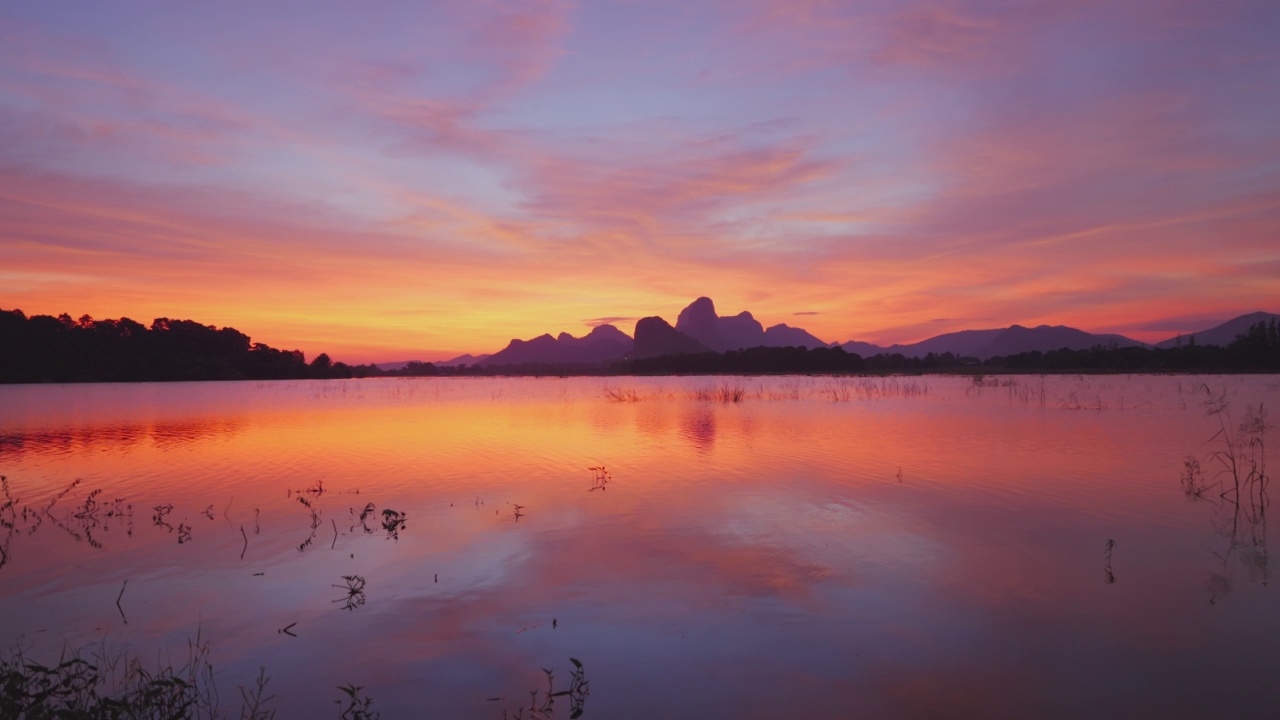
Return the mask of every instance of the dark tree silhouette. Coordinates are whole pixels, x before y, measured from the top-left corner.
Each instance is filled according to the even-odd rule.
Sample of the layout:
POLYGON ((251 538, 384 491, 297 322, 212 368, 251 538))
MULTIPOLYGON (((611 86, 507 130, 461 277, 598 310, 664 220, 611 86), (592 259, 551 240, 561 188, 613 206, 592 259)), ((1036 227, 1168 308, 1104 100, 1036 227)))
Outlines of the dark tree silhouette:
POLYGON ((0 311, 0 383, 277 379, 318 377, 350 377, 350 368, 341 363, 331 363, 325 355, 323 363, 307 365, 300 351, 281 351, 260 343, 251 344, 249 337, 233 328, 219 328, 190 321, 158 318, 148 327, 128 318, 96 320, 86 314, 75 320, 65 313, 56 317, 37 315, 29 318, 20 310, 0 311))

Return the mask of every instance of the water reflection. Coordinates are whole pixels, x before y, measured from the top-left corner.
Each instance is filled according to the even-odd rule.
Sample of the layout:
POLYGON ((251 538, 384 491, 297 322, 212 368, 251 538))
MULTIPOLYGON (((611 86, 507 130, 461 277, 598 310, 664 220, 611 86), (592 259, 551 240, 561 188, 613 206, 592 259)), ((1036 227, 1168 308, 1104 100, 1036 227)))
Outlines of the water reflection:
POLYGON ((706 453, 714 449, 716 437, 717 413, 719 409, 713 406, 705 404, 692 404, 684 407, 680 420, 680 437, 692 445, 696 450, 706 453))
POLYGON ((0 433, 0 457, 16 457, 24 454, 39 455, 65 455, 95 451, 128 452, 140 445, 150 444, 160 448, 185 445, 205 441, 221 436, 233 435, 241 430, 243 424, 235 419, 212 420, 204 419, 197 421, 180 421, 157 424, 131 424, 76 428, 65 430, 37 430, 14 433, 0 433))
MULTIPOLYGON (((238 427, 175 443, 133 442, 126 456, 89 441, 64 454, 6 453, 0 512, 0 637, 27 635, 45 652, 107 634, 122 634, 150 654, 199 629, 211 635, 227 682, 250 685, 264 664, 287 717, 333 716, 333 697, 314 698, 315 685, 356 688, 390 717, 419 715, 426 696, 441 716, 488 718, 551 707, 573 713, 565 657, 588 659, 596 685, 588 712, 603 717, 806 716, 962 714, 1065 717, 1115 713, 1183 717, 1266 710, 1270 695, 1240 680, 1280 670, 1280 614, 1268 592, 1265 485, 1247 481, 1253 468, 1265 478, 1265 460, 1240 433, 1234 443, 1241 493, 1201 450, 1218 423, 1170 378, 1097 379, 1050 378, 980 386, 967 379, 856 383, 779 377, 754 382, 738 402, 696 399, 706 380, 673 380, 626 403, 602 398, 600 380, 421 385, 373 383, 349 391, 220 386, 237 401, 163 411, 212 427, 238 427), (1189 448, 1200 467, 1186 503, 1173 480, 1189 448), (1207 623, 1203 587, 1208 567, 1214 604, 1230 596, 1233 610, 1207 623), (1082 412, 1062 407, 1072 391, 1101 399, 1105 409, 1082 412), (1242 660, 1228 670, 1202 662, 1227 651, 1242 660), (1192 667, 1205 683, 1163 686, 1192 667)), ((1238 409, 1278 395, 1255 380, 1213 380, 1238 409)), ((24 419, 0 416, 0 427, 15 436, 24 419)), ((37 431, 74 436, 85 427, 37 431)), ((132 428, 164 425, 134 416, 132 428)), ((98 410, 95 428, 115 422, 98 410)))

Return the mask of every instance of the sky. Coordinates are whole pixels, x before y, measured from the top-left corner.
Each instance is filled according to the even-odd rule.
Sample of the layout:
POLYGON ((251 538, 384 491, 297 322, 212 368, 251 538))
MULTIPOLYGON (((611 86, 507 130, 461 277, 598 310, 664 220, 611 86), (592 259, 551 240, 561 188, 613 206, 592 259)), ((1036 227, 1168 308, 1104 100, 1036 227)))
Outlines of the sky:
POLYGON ((610 319, 629 334, 640 316, 674 317, 697 296, 711 296, 722 316, 749 309, 762 323, 801 326, 826 341, 910 342, 966 328, 1061 324, 1154 342, 1257 310, 1280 312, 1280 5, 1271 0, 804 1, 800 0, 425 2, 314 3, 300 1, 192 3, 46 1, 0 5, 0 308, 98 318, 179 318, 237 328, 259 342, 352 362, 434 359, 499 350, 511 339, 565 331, 577 336, 610 319))

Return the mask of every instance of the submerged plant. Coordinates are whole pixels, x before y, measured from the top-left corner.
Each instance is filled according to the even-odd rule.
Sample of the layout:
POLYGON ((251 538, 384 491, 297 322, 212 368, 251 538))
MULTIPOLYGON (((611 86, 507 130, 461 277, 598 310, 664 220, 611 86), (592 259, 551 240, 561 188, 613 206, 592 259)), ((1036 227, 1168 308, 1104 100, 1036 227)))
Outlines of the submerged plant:
POLYGON ((603 390, 604 397, 609 400, 615 402, 638 402, 644 399, 635 389, 629 388, 620 388, 606 384, 603 390))
POLYGON ((1108 539, 1104 546, 1104 569, 1105 577, 1104 579, 1106 584, 1112 584, 1116 583, 1116 578, 1112 569, 1112 553, 1115 546, 1115 539, 1108 539))
POLYGON ((390 509, 384 509, 382 512, 382 528, 387 534, 388 539, 394 539, 398 541, 400 531, 405 529, 406 525, 406 514, 390 509))
MULTIPOLYGON (((569 702, 569 720, 575 720, 583 715, 586 698, 589 694, 589 684, 585 677, 585 671, 582 663, 571 656, 570 661, 573 667, 569 689, 555 690, 555 678, 553 670, 542 667, 548 686, 542 691, 535 689, 531 690, 529 704, 518 708, 511 712, 504 708, 502 716, 505 720, 549 720, 555 716, 556 699, 567 698, 569 702)), ((489 700, 504 700, 501 696, 489 700)))
POLYGON ((586 468, 594 473, 592 486, 589 488, 589 492, 597 490, 606 490, 608 481, 612 478, 604 465, 586 468))
MULTIPOLYGON (((21 648, 0 659, 0 718, 83 718, 87 719, 144 718, 214 718, 221 717, 208 643, 198 637, 188 643, 188 661, 179 667, 160 664, 151 670, 135 657, 107 648, 104 643, 92 652, 64 652, 54 664, 47 665, 28 657, 21 648)), ((245 702, 240 717, 255 720, 266 720, 274 715, 264 706, 272 698, 264 697, 267 679, 265 672, 259 674, 257 689, 240 691, 245 702)))
POLYGON ((371 710, 373 699, 363 692, 364 687, 350 684, 336 688, 346 695, 345 701, 341 699, 334 702, 340 707, 340 720, 377 720, 380 716, 380 712, 371 710))
POLYGON ((364 590, 366 581, 364 577, 357 575, 341 576, 345 584, 341 585, 335 584, 331 586, 345 591, 345 595, 331 601, 335 603, 343 603, 342 609, 350 611, 365 604, 366 598, 364 590))
POLYGON ((1230 590, 1229 566, 1233 557, 1238 558, 1246 567, 1251 578, 1265 585, 1269 579, 1269 556, 1266 533, 1266 512, 1269 506, 1268 488, 1270 480, 1266 467, 1265 436, 1268 428, 1266 408, 1261 404, 1246 406, 1243 421, 1237 425, 1232 419, 1225 389, 1216 393, 1206 385, 1200 385, 1204 396, 1201 405, 1207 416, 1217 419, 1218 431, 1208 440, 1212 448, 1203 460, 1192 455, 1185 458, 1180 481, 1184 493, 1192 500, 1205 500, 1214 489, 1220 511, 1215 524, 1227 540, 1226 550, 1218 555, 1223 565, 1223 573, 1215 573, 1210 584, 1211 604, 1216 604, 1218 598, 1230 590), (1206 464, 1213 475, 1206 478, 1206 464))

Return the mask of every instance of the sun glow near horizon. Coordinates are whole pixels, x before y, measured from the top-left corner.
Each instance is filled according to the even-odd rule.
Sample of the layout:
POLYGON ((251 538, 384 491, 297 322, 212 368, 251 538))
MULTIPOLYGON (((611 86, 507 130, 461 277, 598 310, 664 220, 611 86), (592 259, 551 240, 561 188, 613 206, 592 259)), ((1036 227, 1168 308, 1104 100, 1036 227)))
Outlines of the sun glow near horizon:
POLYGON ((1280 304, 1280 76, 1274 10, 1251 3, 1131 3, 1122 8, 1037 5, 1010 9, 989 1, 800 4, 767 1, 696 6, 599 3, 440 4, 303 12, 304 5, 96 8, 58 2, 8 8, 0 14, 0 136, 0 306, 37 314, 186 318, 241 330, 262 343, 358 362, 443 358, 498 350, 513 337, 585 332, 600 318, 667 317, 704 294, 726 315, 748 310, 766 325, 788 323, 830 341, 906 342, 968 328, 1058 324, 1154 341, 1280 304))

